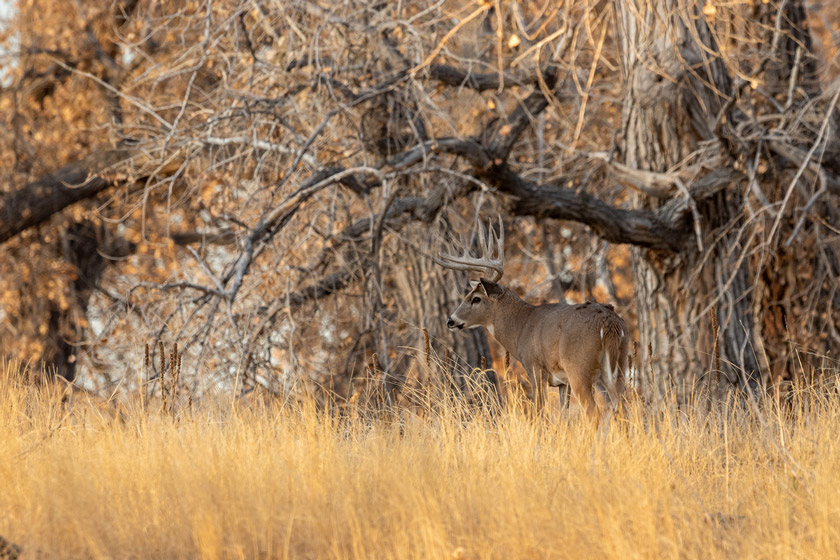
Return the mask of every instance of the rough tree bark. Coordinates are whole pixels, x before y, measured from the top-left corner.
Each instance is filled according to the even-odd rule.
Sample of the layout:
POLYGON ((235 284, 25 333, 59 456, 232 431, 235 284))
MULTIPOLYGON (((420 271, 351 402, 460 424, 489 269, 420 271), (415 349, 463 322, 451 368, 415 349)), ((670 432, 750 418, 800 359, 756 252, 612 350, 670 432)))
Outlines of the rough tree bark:
MULTIPOLYGON (((714 309, 721 327, 721 359, 733 367, 727 369, 740 386, 757 386, 758 367, 753 354, 753 331, 747 262, 742 257, 739 230, 741 206, 740 184, 735 183, 710 198, 696 202, 695 224, 686 223, 679 250, 670 254, 637 246, 632 249, 641 351, 654 353, 642 362, 651 366, 654 379, 650 381, 661 391, 670 379, 680 380, 686 372, 708 372, 714 345, 710 311, 714 309), (697 227, 699 239, 690 233, 697 227)), ((688 9, 671 0, 656 2, 616 2, 626 93, 624 102, 621 150, 624 164, 631 168, 666 173, 704 149, 703 143, 714 141, 716 122, 727 101, 724 94, 731 91, 729 76, 719 58, 706 54, 718 52, 702 14, 702 4, 688 9)), ((635 192, 634 205, 640 208, 662 207, 663 201, 635 192)))

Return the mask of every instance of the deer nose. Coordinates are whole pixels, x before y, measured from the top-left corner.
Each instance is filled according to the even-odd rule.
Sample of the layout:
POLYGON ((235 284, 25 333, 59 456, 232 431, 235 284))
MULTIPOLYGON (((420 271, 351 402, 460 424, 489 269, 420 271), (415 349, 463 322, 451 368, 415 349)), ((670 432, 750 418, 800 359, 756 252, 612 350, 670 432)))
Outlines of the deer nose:
POLYGON ((456 323, 454 319, 450 317, 447 321, 446 324, 447 328, 451 330, 459 329, 463 329, 465 324, 466 323, 460 322, 461 323, 456 323))

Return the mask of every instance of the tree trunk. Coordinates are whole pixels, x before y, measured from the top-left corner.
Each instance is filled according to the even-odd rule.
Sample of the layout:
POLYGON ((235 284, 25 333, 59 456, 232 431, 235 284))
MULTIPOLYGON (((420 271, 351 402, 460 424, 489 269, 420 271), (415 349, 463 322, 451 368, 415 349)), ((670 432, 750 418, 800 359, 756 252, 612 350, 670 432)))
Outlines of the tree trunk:
MULTIPOLYGON (((742 197, 737 184, 707 199, 697 201, 695 217, 686 221, 680 251, 668 254, 638 247, 632 249, 642 359, 638 363, 652 390, 663 391, 672 381, 680 397, 703 375, 713 369, 714 337, 710 312, 715 311, 720 327, 720 363, 726 377, 739 385, 756 387, 759 372, 753 353, 753 326, 747 260, 741 258, 740 217, 742 197)), ((687 10, 670 0, 655 2, 616 2, 624 72, 627 90, 624 102, 621 151, 626 166, 663 173, 693 158, 717 156, 719 148, 711 153, 708 140, 713 140, 717 117, 726 102, 720 95, 731 90, 726 70, 718 58, 707 53, 717 51, 702 15, 702 5, 687 10)), ((637 208, 656 208, 664 202, 637 193, 632 198, 637 208)))
POLYGON ((44 338, 44 350, 42 360, 46 366, 46 371, 54 374, 70 382, 75 381, 79 353, 84 350, 85 328, 78 319, 87 317, 90 298, 100 279, 107 265, 112 259, 125 257, 133 252, 135 247, 124 239, 114 236, 105 228, 88 221, 72 222, 63 234, 61 241, 65 260, 75 268, 75 277, 71 282, 73 301, 69 309, 62 309, 56 304, 51 305, 47 331, 44 338))
MULTIPOLYGON (((837 289, 837 279, 840 274, 840 255, 835 244, 829 241, 840 226, 840 213, 832 201, 823 199, 816 202, 811 216, 797 215, 796 210, 819 198, 819 189, 825 187, 820 180, 798 182, 793 194, 791 219, 780 220, 778 234, 767 242, 773 257, 762 262, 757 287, 761 313, 759 318, 765 343, 763 353, 768 363, 773 384, 806 376, 811 377, 826 365, 826 357, 840 342, 837 326, 840 316, 840 295, 837 289), (803 259, 802 255, 814 255, 811 259, 803 259)), ((786 119, 800 124, 789 131, 790 143, 805 154, 817 143, 815 154, 823 168, 836 174, 840 168, 840 118, 835 106, 827 105, 823 112, 818 108, 823 93, 805 7, 800 0, 787 0, 753 6, 754 17, 765 33, 767 69, 764 81, 764 90, 786 109, 786 119), (827 124, 826 136, 820 136, 819 126, 807 121, 827 124)), ((774 204, 784 200, 799 163, 779 158, 777 174, 762 187, 774 204)))

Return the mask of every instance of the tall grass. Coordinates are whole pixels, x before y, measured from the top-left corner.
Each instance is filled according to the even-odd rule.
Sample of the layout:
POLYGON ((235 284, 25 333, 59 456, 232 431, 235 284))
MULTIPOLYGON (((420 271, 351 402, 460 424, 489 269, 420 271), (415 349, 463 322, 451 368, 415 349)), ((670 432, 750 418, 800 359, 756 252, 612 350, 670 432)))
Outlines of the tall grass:
POLYGON ((781 412, 771 404, 681 409, 631 403, 625 412, 593 430, 577 414, 556 410, 536 420, 518 408, 494 414, 438 403, 423 414, 405 412, 374 418, 349 410, 331 415, 310 404, 199 403, 174 415, 161 413, 158 403, 128 400, 118 405, 27 385, 16 364, 0 361, 0 535, 22 547, 22 558, 791 558, 836 557, 840 543, 840 403, 829 393, 810 390, 781 412))

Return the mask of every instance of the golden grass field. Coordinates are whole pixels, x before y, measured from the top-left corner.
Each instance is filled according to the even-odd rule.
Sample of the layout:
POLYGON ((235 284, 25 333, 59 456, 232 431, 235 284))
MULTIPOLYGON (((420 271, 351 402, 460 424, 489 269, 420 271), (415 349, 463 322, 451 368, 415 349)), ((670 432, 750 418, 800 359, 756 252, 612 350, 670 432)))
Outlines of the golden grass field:
POLYGON ((556 409, 537 421, 520 411, 472 412, 445 404, 377 420, 350 410, 343 418, 328 415, 310 404, 201 403, 170 417, 158 405, 129 399, 121 406, 77 396, 63 404, 56 393, 24 384, 15 364, 0 361, 0 535, 23 548, 21 558, 834 558, 840 554, 840 405, 837 390, 799 394, 783 415, 771 404, 708 411, 702 405, 679 411, 674 406, 629 404, 626 412, 592 430, 573 412, 556 409))

